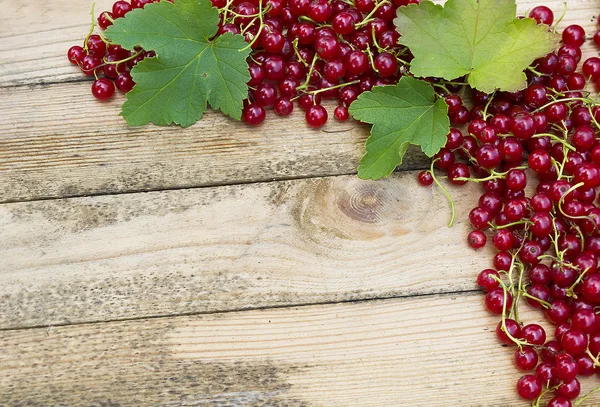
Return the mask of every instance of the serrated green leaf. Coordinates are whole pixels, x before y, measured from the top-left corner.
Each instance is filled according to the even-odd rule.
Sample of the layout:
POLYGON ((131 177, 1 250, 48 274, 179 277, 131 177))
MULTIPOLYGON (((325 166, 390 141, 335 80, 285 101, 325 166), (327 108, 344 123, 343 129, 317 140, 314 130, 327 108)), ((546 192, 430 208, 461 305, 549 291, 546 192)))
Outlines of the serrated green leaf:
POLYGON ((239 51, 247 45, 242 36, 227 33, 214 38, 219 20, 217 9, 213 8, 210 0, 178 0, 174 3, 166 1, 146 5, 144 9, 136 9, 127 14, 125 18, 119 19, 106 31, 106 36, 116 43, 128 49, 140 46, 147 50, 155 50, 158 58, 148 58, 137 65, 131 72, 137 86, 127 95, 121 114, 131 126, 145 125, 150 122, 160 125, 178 124, 185 127, 193 124, 200 119, 207 108, 207 104, 233 118, 240 120, 244 100, 248 94, 247 82, 250 78, 246 61, 251 50, 239 51))
POLYGON ((394 86, 375 87, 372 91, 363 93, 350 107, 350 112, 355 119, 373 125, 370 136, 366 143, 366 153, 362 159, 358 171, 359 177, 365 179, 378 179, 389 176, 402 161, 404 155, 410 144, 420 146, 423 152, 430 157, 434 155, 445 145, 450 126, 448 115, 448 107, 443 99, 436 100, 433 89, 427 82, 405 76, 394 86))
POLYGON ((526 87, 526 77, 523 72, 535 59, 543 56, 555 49, 558 43, 558 36, 548 31, 548 26, 538 24, 532 19, 516 19, 516 6, 514 0, 448 0, 444 6, 436 5, 429 1, 423 1, 418 5, 411 5, 399 8, 395 22, 398 32, 402 35, 400 42, 410 48, 414 56, 410 70, 416 77, 439 77, 451 80, 467 75, 469 84, 476 89, 489 93, 497 89, 508 91, 515 91, 526 87))

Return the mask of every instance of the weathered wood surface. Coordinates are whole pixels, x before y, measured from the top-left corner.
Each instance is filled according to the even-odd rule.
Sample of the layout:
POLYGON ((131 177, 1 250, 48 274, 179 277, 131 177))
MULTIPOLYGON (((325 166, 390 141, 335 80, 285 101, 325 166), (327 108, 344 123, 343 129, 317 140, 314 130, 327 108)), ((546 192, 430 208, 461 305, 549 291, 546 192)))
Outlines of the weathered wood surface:
MULTIPOLYGON (((364 149, 363 145, 368 133, 367 127, 348 122, 341 125, 333 120, 320 132, 307 128, 301 113, 297 112, 290 118, 277 118, 273 113, 258 132, 210 111, 201 122, 187 129, 148 127, 129 129, 118 115, 122 98, 103 104, 94 100, 89 91, 89 83, 76 68, 69 65, 65 57, 66 50, 85 36, 89 19, 88 3, 66 1, 40 4, 37 0, 19 2, 0 0, 0 7, 4 12, 0 29, 0 105, 4 123, 0 129, 0 203, 48 198, 182 188, 307 177, 326 176, 354 173, 364 149), (76 81, 76 83, 54 83, 58 81, 76 81)), ((598 7, 597 0, 580 0, 571 2, 561 26, 578 21, 592 34, 598 7)), ((413 150, 405 164, 404 169, 423 168, 426 164, 425 157, 413 150)), ((520 10, 525 11, 540 2, 527 0, 520 3, 520 10)), ((563 7, 559 0, 547 3, 559 14, 563 7)), ((97 2, 97 11, 105 9, 111 1, 104 0, 97 2)), ((598 52, 588 45, 586 53, 598 52)))
MULTIPOLYGON (((514 394, 514 384, 520 373, 512 366, 512 350, 500 348, 492 332, 498 319, 485 312, 480 294, 473 293, 475 273, 490 264, 490 253, 470 251, 465 245, 466 215, 477 197, 477 186, 452 189, 460 222, 452 229, 447 229, 448 205, 439 191, 416 187, 414 173, 399 174, 379 183, 361 182, 351 175, 362 153, 367 129, 354 123, 331 123, 322 131, 307 130, 299 113, 290 119, 273 118, 256 132, 210 111, 202 122, 186 130, 150 127, 129 130, 117 115, 122 98, 107 104, 96 103, 89 94, 89 81, 66 63, 65 50, 86 35, 89 3, 78 1, 0 1, 0 185, 0 203, 87 195, 122 194, 0 204, 0 407, 27 406, 87 407, 164 406, 306 407, 319 406, 526 406, 514 394)), ((597 0, 570 1, 562 26, 577 22, 592 34, 600 7, 597 0)), ((412 154, 405 169, 424 167, 424 157, 412 154)), ((523 312, 525 322, 539 321, 539 313, 523 312)), ((521 12, 542 2, 520 1, 521 12)), ((107 8, 113 0, 98 0, 97 11, 107 8)), ((559 15, 562 1, 546 1, 559 15)), ((600 394, 582 406, 600 405, 600 394)), ((598 51, 587 46, 587 55, 598 51)))
MULTIPOLYGON (((320 131, 310 130, 299 113, 293 118, 279 118, 273 113, 258 131, 211 111, 197 124, 187 129, 154 127, 128 128, 119 114, 119 101, 101 105, 91 97, 88 82, 0 89, 0 109, 7 124, 0 127, 0 194, 0 202, 85 195, 181 188, 354 173, 363 151, 369 128, 355 123, 330 123, 320 131)), ((423 168, 427 165, 424 155, 412 153, 405 163, 404 168, 423 168)))
POLYGON ((31 202, 0 205, 0 258, 3 264, 0 274, 0 294, 5 312, 0 312, 0 327, 23 327, 193 313, 413 295, 475 289, 473 278, 479 270, 491 265, 490 252, 472 252, 464 243, 468 225, 467 215, 479 186, 473 185, 450 189, 457 203, 458 225, 446 227, 451 213, 446 198, 439 190, 418 187, 415 173, 410 172, 379 182, 366 182, 350 176, 176 191, 31 202))
MULTIPOLYGON (((0 332, 0 399, 8 406, 101 406, 105 407, 170 406, 293 407, 404 406, 408 407, 467 406, 510 407, 529 405, 517 399, 514 386, 520 374, 512 364, 513 349, 500 347, 492 331, 497 319, 484 312, 481 295, 435 296, 354 303, 146 320, 0 332)), ((523 317, 530 322, 536 321, 539 314, 526 312, 523 317)), ((598 405, 600 399, 596 398, 584 405, 598 405)), ((592 379, 585 382, 586 390, 594 386, 592 379)))

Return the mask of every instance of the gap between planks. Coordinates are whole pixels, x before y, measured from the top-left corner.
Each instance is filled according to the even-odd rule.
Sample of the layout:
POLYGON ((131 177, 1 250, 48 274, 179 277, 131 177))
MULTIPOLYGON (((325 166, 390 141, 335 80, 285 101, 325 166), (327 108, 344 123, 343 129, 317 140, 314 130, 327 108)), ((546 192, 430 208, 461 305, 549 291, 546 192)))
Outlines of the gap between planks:
POLYGON ((467 247, 465 237, 469 229, 468 214, 480 186, 473 184, 450 188, 457 204, 457 224, 452 228, 446 227, 450 215, 448 201, 438 189, 419 187, 414 173, 399 173, 384 181, 362 181, 353 176, 346 176, 186 190, 8 204, 0 206, 0 289, 4 312, 0 312, 0 327, 13 328, 174 315, 313 303, 331 303, 364 299, 473 290, 476 273, 490 265, 491 248, 474 252, 467 247))
MULTIPOLYGON (((501 347, 493 333, 499 318, 484 310, 482 294, 436 296, 208 315, 107 323, 40 329, 0 332, 0 400, 10 406, 24 405, 97 406, 196 406, 215 405, 245 407, 285 406, 290 407, 411 406, 517 407, 530 405, 516 396, 515 381, 523 374, 515 369, 512 356, 515 348, 501 347)), ((550 330, 540 311, 523 306, 521 316, 524 323, 540 323, 550 330)), ((583 395, 595 386, 593 378, 583 379, 583 395)), ((600 395, 596 395, 581 407, 598 405, 600 395)))
POLYGON ((93 320, 74 323, 61 323, 46 325, 38 325, 22 327, 8 328, 0 327, 0 332, 5 332, 29 330, 63 328, 87 325, 93 325, 107 323, 119 323, 152 320, 156 320, 181 317, 197 317, 213 315, 224 315, 232 313, 239 313, 261 311, 280 310, 284 310, 289 308, 300 309, 308 307, 317 307, 329 305, 357 304, 361 303, 393 300, 414 299, 431 297, 436 298, 463 296, 467 296, 477 294, 481 294, 481 289, 468 289, 453 291, 443 291, 428 293, 418 293, 403 295, 389 296, 367 297, 359 299, 354 299, 334 301, 290 304, 282 305, 275 305, 259 307, 250 307, 217 311, 195 312, 164 315, 157 315, 117 319, 93 320))

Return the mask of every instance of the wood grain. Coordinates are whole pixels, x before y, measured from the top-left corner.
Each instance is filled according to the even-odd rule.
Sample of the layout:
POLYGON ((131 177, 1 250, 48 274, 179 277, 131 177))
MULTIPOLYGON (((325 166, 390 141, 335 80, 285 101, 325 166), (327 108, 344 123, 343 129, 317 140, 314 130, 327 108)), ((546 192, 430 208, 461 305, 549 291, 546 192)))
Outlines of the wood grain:
MULTIPOLYGON (((93 100, 85 83, 0 89, 0 107, 7 125, 0 126, 0 194, 0 202, 97 194, 104 194, 262 181, 354 173, 363 152, 369 127, 353 122, 340 124, 333 121, 320 130, 309 129, 300 113, 292 118, 280 118, 271 112, 267 122, 257 131, 209 110, 201 121, 188 129, 157 127, 129 128, 118 115, 121 99, 102 105, 93 100)), ((402 168, 409 169, 428 167, 426 156, 412 149, 402 168)))
MULTIPOLYGON (((39 329, 0 332, 0 404, 7 406, 115 407, 144 406, 312 407, 387 406, 455 406, 524 407, 530 404, 518 399, 513 385, 523 373, 516 370, 512 363, 514 349, 500 347, 493 332, 498 319, 484 312, 482 296, 478 294, 457 296, 436 296, 343 304, 122 322, 39 329)), ((539 322, 540 313, 529 311, 523 314, 524 322, 539 322)), ((600 396, 596 395, 581 407, 599 405, 600 396)), ((584 380, 584 392, 593 388, 595 379, 584 380)))
MULTIPOLYGON (((0 4, 3 14, 0 18, 0 56, 0 87, 9 86, 86 80, 81 73, 67 62, 65 55, 70 46, 81 43, 88 31, 91 21, 89 14, 92 2, 88 1, 73 2, 69 1, 50 2, 46 0, 28 0, 22 1, 0 0, 0 4)), ((568 2, 568 9, 561 26, 577 23, 585 27, 590 39, 596 29, 595 18, 599 13, 598 0, 573 0, 568 2)), ((544 4, 552 8, 558 17, 564 8, 564 2, 560 0, 517 0, 519 12, 524 13, 536 5, 544 4)), ((109 10, 114 0, 97 0, 96 5, 96 15, 105 10, 109 10)), ((586 48, 591 51, 591 47, 586 48)))
POLYGON ((200 189, 9 204, 0 205, 0 297, 4 306, 0 309, 0 328, 12 328, 254 308, 367 299, 475 289, 474 278, 479 270, 490 265, 490 252, 474 252, 466 246, 467 217, 479 187, 475 185, 451 189, 457 203, 458 224, 451 228, 446 227, 450 214, 447 201, 440 191, 418 187, 415 173, 405 173, 380 182, 361 181, 351 176, 200 189))
MULTIPOLYGON (((86 3, 25 1, 19 2, 0 0, 0 7, 6 11, 0 19, 0 106, 4 122, 0 132, 0 203, 50 198, 156 190, 347 174, 354 173, 363 151, 369 128, 353 123, 329 123, 321 132, 309 129, 298 111, 291 118, 281 119, 272 114, 258 131, 232 121, 210 111, 202 121, 188 129, 147 127, 129 129, 118 115, 121 98, 106 104, 96 102, 89 94, 89 82, 49 84, 58 81, 84 80, 74 67, 69 66, 64 57, 65 50, 83 36, 86 31, 88 7, 86 3)), ((569 3, 569 8, 561 25, 577 22, 584 25, 589 33, 593 32, 598 5, 596 0, 578 0, 569 3)), ((413 149, 403 169, 423 168, 428 160, 413 149)), ((524 12, 539 2, 523 1, 518 7, 524 12)), ((558 13, 562 8, 562 1, 546 2, 558 13)), ((98 11, 108 8, 109 0, 101 0, 96 7, 98 11)), ((587 55, 597 51, 587 45, 587 55)))

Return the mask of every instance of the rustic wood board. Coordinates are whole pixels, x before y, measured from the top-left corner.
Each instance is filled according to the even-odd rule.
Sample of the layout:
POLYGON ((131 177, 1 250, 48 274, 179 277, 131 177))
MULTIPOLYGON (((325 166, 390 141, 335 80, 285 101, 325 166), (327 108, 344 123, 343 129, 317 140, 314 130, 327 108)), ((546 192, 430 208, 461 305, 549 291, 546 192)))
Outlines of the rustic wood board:
POLYGON ((439 190, 417 186, 416 173, 409 172, 380 182, 368 182, 349 176, 188 190, 18 203, 0 205, 0 257, 4 266, 0 271, 0 295, 6 312, 0 310, 0 327, 24 327, 254 308, 414 295, 475 289, 474 278, 478 271, 491 265, 491 251, 474 252, 467 247, 468 212, 480 187, 474 184, 450 189, 457 203, 458 223, 452 228, 447 227, 450 211, 446 198, 439 190))
MULTIPOLYGON (((309 130, 300 112, 296 112, 292 118, 278 118, 271 113, 266 123, 258 131, 232 121, 217 113, 209 112, 201 122, 187 129, 148 127, 129 129, 118 115, 122 98, 103 104, 94 100, 89 91, 89 81, 65 60, 67 47, 83 39, 88 26, 89 3, 68 1, 54 2, 42 18, 38 0, 18 2, 0 0, 0 7, 6 10, 0 28, 0 95, 0 110, 6 124, 0 128, 0 202, 8 202, 49 198, 181 188, 355 173, 369 129, 351 122, 340 124, 333 120, 321 131, 309 130), (35 15, 37 24, 30 24, 35 15)), ((562 25, 579 22, 592 34, 598 9, 598 0, 577 0, 570 3, 562 25)), ((425 156, 412 150, 404 165, 405 169, 423 168, 426 164, 425 156)), ((540 2, 528 0, 520 2, 520 10, 525 11, 540 2)), ((561 1, 546 1, 558 14, 563 8, 561 1)), ((97 11, 107 9, 110 0, 97 1, 97 11)), ((585 51, 588 55, 598 51, 588 46, 585 51)))
MULTIPOLYGON (((520 374, 512 364, 513 348, 502 348, 492 332, 497 320, 483 311, 482 296, 475 294, 457 296, 445 295, 354 303, 158 319, 0 332, 0 399, 8 406, 124 407, 151 406, 305 407, 392 406, 455 406, 524 407, 528 404, 518 400, 514 387, 520 374)), ((522 316, 529 322, 538 321, 539 313, 527 312, 522 316)), ((584 381, 584 392, 593 387, 595 379, 584 381)), ((587 406, 599 405, 600 396, 588 401, 587 406)))
MULTIPOLYGON (((362 182, 351 176, 362 153, 368 129, 355 123, 330 123, 321 132, 308 129, 299 113, 290 119, 273 118, 256 132, 210 111, 202 122, 188 129, 146 127, 129 130, 117 115, 122 98, 106 104, 97 103, 89 94, 89 81, 65 62, 66 48, 82 39, 88 27, 88 2, 0 1, 0 112, 0 222, 0 406, 240 406, 244 407, 381 406, 525 406, 514 394, 514 384, 520 373, 512 366, 512 350, 500 348, 492 332, 498 319, 484 311, 481 295, 473 292, 476 272, 490 264, 490 252, 471 252, 464 243, 467 213, 477 197, 477 186, 451 189, 458 203, 459 223, 447 229, 448 205, 439 191, 416 187, 415 173, 400 174, 383 183, 362 182), (106 193, 120 195, 57 199, 106 193)), ((577 22, 592 34, 600 5, 597 0, 570 1, 562 26, 577 22)), ((543 2, 560 14, 562 1, 519 1, 521 12, 543 2)), ((424 168, 427 160, 413 152, 404 169, 424 168)), ((524 312, 526 322, 539 321, 539 313, 524 312)), ((113 0, 98 0, 97 11, 108 8, 113 0)), ((584 405, 600 405, 599 395, 584 405)), ((586 55, 599 53, 588 45, 586 55)))

